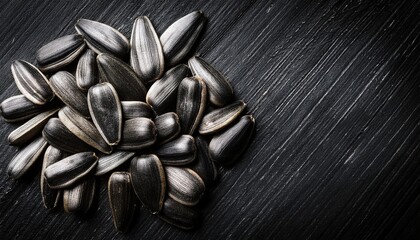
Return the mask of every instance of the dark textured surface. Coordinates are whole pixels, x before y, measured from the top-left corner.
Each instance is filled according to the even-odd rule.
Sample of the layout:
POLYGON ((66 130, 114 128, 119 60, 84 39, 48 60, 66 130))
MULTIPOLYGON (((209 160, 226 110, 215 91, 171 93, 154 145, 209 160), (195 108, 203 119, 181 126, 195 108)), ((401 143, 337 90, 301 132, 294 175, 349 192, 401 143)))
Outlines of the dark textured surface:
POLYGON ((12 1, 0 0, 0 78, 1 100, 18 93, 10 72, 11 60, 24 59, 34 63, 34 52, 44 44, 58 37, 75 32, 73 26, 80 17, 101 21, 116 27, 129 37, 133 20, 139 15, 148 15, 159 35, 174 20, 194 10, 201 9, 209 19, 196 50, 231 80, 236 96, 248 102, 248 111, 253 113, 257 122, 256 132, 253 143, 240 160, 230 169, 221 171, 219 182, 209 193, 203 203, 202 222, 198 229, 187 232, 174 228, 142 209, 128 234, 117 233, 114 229, 106 193, 106 177, 101 179, 94 211, 86 216, 64 214, 61 210, 47 210, 42 206, 39 185, 40 164, 24 179, 17 181, 7 179, 5 168, 17 149, 7 145, 6 136, 17 125, 10 125, 1 120, 0 209, 0 239, 37 239, 182 239, 186 238, 251 239, 259 238, 280 239, 420 239, 420 86, 419 46, 420 4, 416 1, 343 0, 323 1, 298 0, 260 1, 122 1, 12 1))

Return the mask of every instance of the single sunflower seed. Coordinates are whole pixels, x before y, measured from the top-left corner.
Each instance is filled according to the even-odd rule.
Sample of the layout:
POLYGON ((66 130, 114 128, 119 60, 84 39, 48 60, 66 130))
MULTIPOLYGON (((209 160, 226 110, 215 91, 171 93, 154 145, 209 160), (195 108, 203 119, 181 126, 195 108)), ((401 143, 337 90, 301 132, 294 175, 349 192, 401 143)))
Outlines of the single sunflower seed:
POLYGON ((131 39, 130 64, 139 77, 147 82, 152 82, 161 77, 163 73, 164 69, 164 57, 162 47, 159 39, 157 35, 153 26, 148 17, 144 16, 139 16, 135 21, 133 27, 131 39))
POLYGON ((3 101, 0 105, 0 111, 2 115, 6 122, 16 122, 20 121, 27 120, 42 112, 47 107, 44 105, 39 105, 35 104, 23 95, 17 95, 8 98, 3 101))
POLYGON ((161 212, 159 213, 159 217, 166 222, 177 227, 185 230, 189 230, 194 228, 198 224, 199 220, 199 212, 195 206, 187 206, 180 203, 176 201, 170 197, 167 197, 164 202, 161 212))
POLYGON ((65 212, 70 213, 87 213, 90 208, 92 204, 95 194, 96 180, 94 176, 89 176, 83 180, 73 187, 68 189, 63 189, 63 207, 65 212))
POLYGON ((59 71, 50 77, 50 83, 51 87, 56 95, 69 107, 73 110, 79 113, 86 118, 90 118, 87 102, 86 94, 80 90, 77 86, 75 77, 71 73, 64 71, 59 71))
POLYGON ((121 101, 121 105, 122 109, 123 119, 127 120, 129 119, 141 117, 150 118, 154 118, 155 114, 151 106, 144 102, 140 101, 121 101))
POLYGON ((183 79, 179 86, 178 90, 178 94, 176 112, 179 117, 181 128, 182 133, 188 134, 192 135, 199 124, 202 118, 205 108, 206 104, 207 92, 205 83, 199 78, 192 77, 188 77, 183 79))
POLYGON ((205 189, 205 184, 201 178, 197 173, 192 170, 188 168, 182 168, 169 166, 165 166, 165 170, 167 179, 168 191, 168 196, 179 202, 184 205, 191 206, 198 204, 199 201, 204 193, 205 189))
POLYGON ((205 18, 204 14, 200 11, 195 11, 179 19, 169 26, 160 37, 166 62, 169 66, 173 66, 182 61, 185 57, 190 51, 194 45, 200 33, 203 28, 205 22, 205 18))
POLYGON ((112 84, 118 93, 122 101, 144 101, 147 91, 145 85, 130 66, 123 61, 109 54, 104 53, 97 56, 97 62, 100 74, 101 82, 108 82, 112 84))
POLYGON ((89 145, 102 152, 108 154, 112 152, 112 147, 108 145, 101 135, 98 130, 92 122, 86 119, 66 106, 58 112, 58 116, 60 120, 69 131, 71 132, 81 140, 89 145))
POLYGON ((92 148, 87 144, 81 140, 70 131, 65 126, 58 118, 51 118, 44 127, 42 134, 46 141, 51 145, 63 151, 70 153, 84 152, 88 151, 92 151, 92 148))
POLYGON ((135 118, 124 121, 124 123, 121 140, 116 149, 125 150, 138 150, 143 149, 152 145, 156 141, 157 137, 157 133, 155 125, 153 121, 147 118, 135 118))
POLYGON ((207 134, 212 134, 221 130, 228 126, 231 123, 238 118, 242 111, 245 109, 246 105, 243 101, 239 100, 222 108, 214 110, 206 114, 202 119, 201 123, 199 127, 199 133, 204 135, 207 134))
POLYGON ((96 85, 90 88, 88 92, 88 105, 89 109, 93 122, 101 135, 106 142, 110 145, 115 145, 119 143, 121 138, 122 124, 122 111, 120 101, 117 92, 113 86, 109 83, 105 82, 96 85))
POLYGON ((98 83, 99 79, 99 75, 96 62, 96 55, 92 50, 88 49, 82 54, 82 55, 79 60, 78 63, 75 76, 76 78, 76 83, 79 88, 80 89, 84 91, 88 91, 89 88, 94 85, 98 83))
POLYGON ((217 178, 218 176, 218 172, 217 168, 209 155, 208 146, 207 142, 205 141, 203 137, 199 136, 195 138, 195 140, 197 151, 197 158, 190 167, 191 169, 199 175, 205 184, 206 188, 210 187, 217 178))
POLYGON ((65 188, 71 187, 78 181, 91 172, 96 166, 98 159, 94 152, 81 152, 67 157, 55 163, 48 166, 45 170, 44 175, 49 186, 54 189, 65 188))
POLYGON ((23 176, 37 160, 41 157, 48 145, 48 143, 41 137, 39 137, 23 148, 19 150, 19 151, 9 163, 6 169, 8 176, 17 179, 23 176))
POLYGON ((41 71, 47 72, 51 71, 55 71, 71 63, 83 52, 85 45, 82 35, 77 34, 70 35, 64 36, 54 40, 41 47, 36 53, 36 58, 41 71))
POLYGON ((181 136, 171 141, 166 143, 159 146, 155 149, 155 153, 159 158, 163 164, 168 165, 185 165, 195 160, 196 154, 196 149, 195 142, 193 137, 189 135, 181 135, 181 136))
POLYGON ((232 101, 234 97, 234 95, 232 87, 226 78, 222 74, 203 59, 197 56, 193 56, 195 57, 190 58, 188 62, 190 68, 194 76, 198 76, 206 83, 209 97, 209 101, 213 104, 220 107, 224 106, 232 101))
POLYGON ((108 155, 106 155, 99 157, 97 166, 96 167, 94 175, 99 176, 105 174, 113 170, 129 160, 132 159, 135 154, 135 152, 122 151, 116 151, 108 155))
POLYGON ((43 129, 45 125, 49 119, 50 118, 57 113, 59 109, 57 108, 39 114, 34 117, 13 131, 9 134, 8 139, 9 143, 13 145, 20 145, 33 139, 42 132, 43 129))
POLYGON ((214 136, 211 141, 209 145, 209 152, 212 159, 217 162, 223 164, 229 164, 235 161, 244 151, 248 147, 253 131, 255 123, 255 120, 252 115, 245 115, 236 123, 224 131, 214 136))
POLYGON ((76 24, 75 28, 79 34, 83 35, 88 46, 94 51, 98 54, 103 53, 109 53, 114 55, 122 59, 126 59, 128 55, 130 46, 127 38, 121 33, 117 30, 110 26, 99 22, 86 19, 79 19, 76 24))
POLYGON ((166 190, 166 179, 164 169, 159 159, 156 155, 151 154, 149 155, 144 155, 132 158, 130 169, 130 173, 134 191, 139 199, 147 209, 148 209, 154 214, 159 212, 162 206, 166 190))
POLYGON ((163 143, 167 142, 177 137, 181 130, 179 119, 177 114, 173 112, 169 112, 164 114, 157 116, 154 120, 157 132, 157 141, 162 144, 163 143))
POLYGON ((49 187, 45 179, 44 173, 46 168, 50 165, 55 163, 64 158, 68 156, 68 154, 52 146, 48 146, 48 147, 45 152, 43 162, 41 173, 40 180, 41 193, 44 206, 48 209, 54 208, 57 206, 61 196, 62 191, 57 189, 53 189, 49 187))
POLYGON ((137 206, 134 192, 132 187, 132 183, 130 175, 128 172, 113 172, 108 181, 108 196, 112 214, 113 220, 114 225, 117 230, 121 232, 126 232, 129 228, 134 218, 134 214, 137 206))
POLYGON ((166 72, 162 78, 154 82, 147 93, 146 100, 147 103, 152 106, 155 111, 160 114, 170 111, 175 109, 176 101, 177 97, 178 87, 182 80, 186 77, 190 75, 190 70, 185 64, 181 64, 170 69, 166 72))
POLYGON ((52 100, 54 96, 54 93, 51 88, 46 77, 40 70, 30 63, 22 60, 17 60, 12 62, 11 69, 14 80, 18 88, 23 95, 35 104, 42 105, 52 100))

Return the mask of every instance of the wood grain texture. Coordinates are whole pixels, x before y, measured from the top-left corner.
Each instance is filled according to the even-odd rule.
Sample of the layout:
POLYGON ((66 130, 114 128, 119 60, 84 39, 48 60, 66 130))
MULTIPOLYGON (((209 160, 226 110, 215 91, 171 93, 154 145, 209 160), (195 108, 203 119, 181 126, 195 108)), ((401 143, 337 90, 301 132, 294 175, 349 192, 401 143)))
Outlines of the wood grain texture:
POLYGON ((24 179, 16 181, 7 178, 5 168, 17 149, 7 145, 6 137, 17 125, 6 124, 1 118, 0 179, 0 235, 2 239, 189 239, 420 239, 420 233, 420 47, 420 5, 419 1, 351 0, 311 1, 307 0, 237 1, 98 1, 68 1, 62 0, 4 1, 0 3, 0 78, 1 100, 18 93, 10 71, 11 60, 22 59, 34 63, 36 50, 44 44, 56 38, 75 32, 74 25, 77 19, 86 18, 110 24, 129 38, 133 20, 140 15, 148 15, 159 35, 176 19, 194 10, 202 9, 209 20, 195 50, 229 78, 237 97, 249 103, 247 111, 253 113, 256 119, 256 131, 252 144, 239 161, 231 168, 222 170, 219 182, 208 193, 202 205, 203 220, 198 230, 186 232, 171 226, 141 209, 130 232, 124 234, 114 231, 106 191, 107 176, 100 178, 95 210, 85 216, 63 214, 62 210, 45 210, 42 204, 39 185, 40 164, 24 179))

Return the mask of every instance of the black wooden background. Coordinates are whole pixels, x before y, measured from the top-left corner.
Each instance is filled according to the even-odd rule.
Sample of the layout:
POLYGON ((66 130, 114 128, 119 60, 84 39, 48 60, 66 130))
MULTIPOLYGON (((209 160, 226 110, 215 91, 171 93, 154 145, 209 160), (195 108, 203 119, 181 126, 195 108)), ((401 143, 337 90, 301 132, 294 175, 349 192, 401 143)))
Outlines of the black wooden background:
POLYGON ((0 171, 0 239, 186 239, 416 239, 420 238, 420 30, 420 1, 341 0, 321 1, 308 0, 238 1, 134 1, 0 0, 0 78, 1 100, 19 93, 11 75, 10 66, 12 60, 21 58, 35 63, 34 52, 44 44, 58 37, 75 32, 74 25, 78 18, 87 18, 110 24, 129 37, 134 17, 147 14, 160 34, 171 22, 194 10, 202 9, 209 20, 196 50, 200 54, 230 79, 237 96, 248 103, 248 111, 254 114, 257 122, 255 136, 251 145, 243 156, 232 168, 221 171, 219 182, 209 192, 202 205, 202 223, 195 231, 183 231, 169 225, 142 209, 129 233, 121 234, 114 231, 106 193, 106 179, 101 179, 95 211, 85 216, 64 214, 61 210, 46 210, 42 205, 39 187, 39 165, 26 177, 18 181, 7 178, 5 167, 18 149, 7 144, 7 134, 16 127, 1 120, 0 171))

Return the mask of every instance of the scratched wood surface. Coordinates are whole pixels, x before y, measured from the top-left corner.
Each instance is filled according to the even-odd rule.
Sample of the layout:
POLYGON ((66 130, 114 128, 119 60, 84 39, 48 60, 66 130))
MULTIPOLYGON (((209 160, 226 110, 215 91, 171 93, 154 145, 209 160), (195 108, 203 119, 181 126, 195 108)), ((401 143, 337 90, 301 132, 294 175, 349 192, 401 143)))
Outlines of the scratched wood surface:
POLYGON ((24 59, 34 63, 34 52, 44 44, 58 37, 75 32, 74 25, 78 18, 88 18, 112 25, 129 37, 133 20, 137 15, 148 15, 160 34, 174 20, 194 10, 202 9, 208 18, 206 28, 195 51, 211 62, 230 79, 238 98, 248 101, 248 111, 254 114, 257 121, 256 131, 252 144, 239 161, 231 168, 222 170, 217 185, 209 191, 202 204, 202 222, 196 230, 187 232, 170 226, 144 210, 140 210, 131 231, 125 234, 117 233, 113 228, 106 192, 106 178, 101 179, 94 211, 86 216, 64 214, 61 210, 47 210, 42 206, 39 188, 39 163, 23 180, 15 181, 6 177, 5 168, 18 149, 6 144, 7 134, 18 125, 7 124, 1 119, 0 164, 0 239, 282 239, 420 239, 420 39, 420 3, 416 1, 345 0, 317 1, 304 0, 242 1, 99 1, 0 0, 0 100, 19 93, 10 73, 11 60, 24 59))

